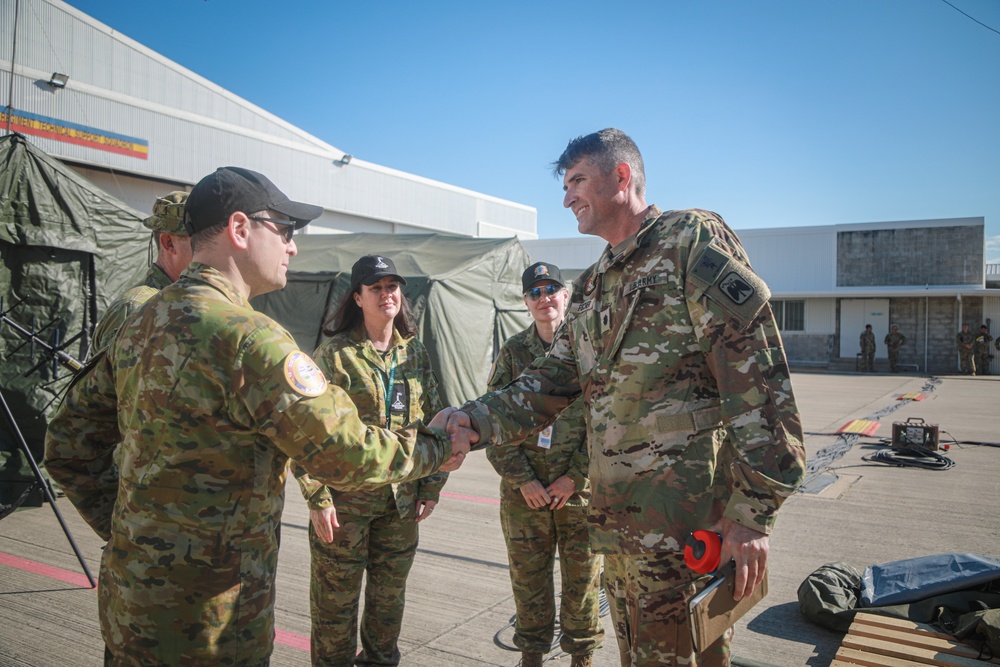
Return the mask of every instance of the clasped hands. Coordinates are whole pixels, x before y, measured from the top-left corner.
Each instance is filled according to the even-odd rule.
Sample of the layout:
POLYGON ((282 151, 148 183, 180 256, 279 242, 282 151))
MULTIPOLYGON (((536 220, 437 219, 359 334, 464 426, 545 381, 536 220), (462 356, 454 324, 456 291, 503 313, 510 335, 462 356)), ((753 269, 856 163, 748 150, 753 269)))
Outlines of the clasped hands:
POLYGON ((452 445, 452 455, 445 463, 441 465, 440 470, 446 472, 452 472, 461 466, 470 450, 472 445, 479 442, 480 435, 473 429, 469 415, 451 406, 438 412, 428 425, 433 428, 439 428, 447 431, 452 445))

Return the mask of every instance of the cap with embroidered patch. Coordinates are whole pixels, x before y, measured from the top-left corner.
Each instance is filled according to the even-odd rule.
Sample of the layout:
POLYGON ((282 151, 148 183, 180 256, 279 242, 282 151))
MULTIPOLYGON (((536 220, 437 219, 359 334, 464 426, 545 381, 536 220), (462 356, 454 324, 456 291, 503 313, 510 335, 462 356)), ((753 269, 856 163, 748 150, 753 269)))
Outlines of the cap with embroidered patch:
POLYGON ((563 282, 559 268, 552 264, 544 262, 536 262, 528 267, 522 274, 522 291, 526 292, 538 282, 547 281, 551 281, 556 283, 562 287, 566 287, 565 283, 563 282))
POLYGON ((406 285, 405 279, 398 273, 392 260, 387 257, 378 255, 367 255, 360 258, 352 267, 351 284, 352 291, 356 290, 361 283, 370 286, 387 276, 396 277, 400 284, 406 285))

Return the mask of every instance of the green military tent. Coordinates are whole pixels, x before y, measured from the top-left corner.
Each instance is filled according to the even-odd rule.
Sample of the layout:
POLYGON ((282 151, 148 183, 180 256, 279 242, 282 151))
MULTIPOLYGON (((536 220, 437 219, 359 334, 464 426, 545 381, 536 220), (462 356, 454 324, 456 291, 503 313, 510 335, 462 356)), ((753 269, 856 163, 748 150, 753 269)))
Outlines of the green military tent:
MULTIPOLYGON (((12 324, 36 331, 39 339, 48 344, 63 343, 81 334, 64 352, 79 359, 86 357, 88 340, 99 316, 114 297, 140 280, 147 267, 149 232, 140 224, 143 215, 94 186, 69 168, 28 143, 21 134, 9 134, 0 138, 0 292, 7 321, 0 325, 0 390, 36 460, 41 459, 46 421, 71 373, 48 362, 26 375, 44 360, 39 345, 26 345, 12 324)), ((0 508, 14 502, 34 478, 7 418, 0 416, 0 508)))
POLYGON ((302 348, 310 353, 323 340, 322 325, 350 288, 350 271, 357 258, 370 253, 390 257, 406 282, 404 289, 418 324, 418 336, 428 349, 443 386, 443 401, 452 406, 483 394, 494 355, 506 338, 526 327, 531 321, 521 295, 520 274, 532 261, 517 239, 471 239, 432 234, 423 235, 345 234, 341 235, 304 235, 296 238, 298 254, 291 260, 287 286, 283 290, 256 298, 253 305, 287 327, 302 348))

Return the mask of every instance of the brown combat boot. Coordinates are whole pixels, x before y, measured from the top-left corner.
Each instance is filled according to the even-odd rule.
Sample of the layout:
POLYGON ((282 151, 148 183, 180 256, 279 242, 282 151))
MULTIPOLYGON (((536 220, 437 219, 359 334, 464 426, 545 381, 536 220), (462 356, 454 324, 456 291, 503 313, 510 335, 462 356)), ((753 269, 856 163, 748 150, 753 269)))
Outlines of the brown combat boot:
POLYGON ((521 667, 542 667, 542 659, 543 657, 541 653, 534 653, 522 652, 521 667))
POLYGON ((571 658, 571 667, 592 667, 593 664, 592 659, 592 654, 586 654, 582 655, 573 655, 571 658))

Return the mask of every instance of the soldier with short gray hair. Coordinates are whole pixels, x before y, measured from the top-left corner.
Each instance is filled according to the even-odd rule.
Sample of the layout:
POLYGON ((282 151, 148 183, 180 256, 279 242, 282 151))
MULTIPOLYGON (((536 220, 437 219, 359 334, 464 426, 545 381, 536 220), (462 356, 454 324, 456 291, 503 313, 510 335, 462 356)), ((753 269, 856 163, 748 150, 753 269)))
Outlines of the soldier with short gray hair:
POLYGON ((462 407, 485 444, 514 445, 549 425, 581 395, 587 417, 592 493, 590 515, 591 546, 604 556, 604 583, 617 635, 622 666, 729 666, 731 628, 710 646, 693 649, 687 603, 706 581, 685 566, 682 548, 694 529, 711 529, 722 535, 722 562, 736 561, 734 597, 740 599, 762 583, 777 510, 804 478, 805 451, 787 363, 764 283, 754 272, 736 235, 717 214, 702 210, 663 211, 645 202, 643 164, 635 143, 619 129, 607 129, 571 141, 555 166, 564 181, 564 206, 574 211, 580 232, 600 236, 609 242, 597 263, 585 271, 574 284, 566 318, 547 353, 506 386, 462 407))

